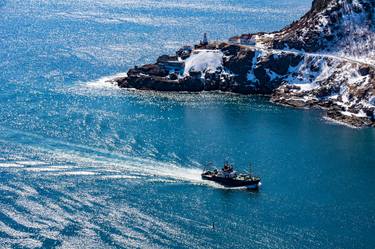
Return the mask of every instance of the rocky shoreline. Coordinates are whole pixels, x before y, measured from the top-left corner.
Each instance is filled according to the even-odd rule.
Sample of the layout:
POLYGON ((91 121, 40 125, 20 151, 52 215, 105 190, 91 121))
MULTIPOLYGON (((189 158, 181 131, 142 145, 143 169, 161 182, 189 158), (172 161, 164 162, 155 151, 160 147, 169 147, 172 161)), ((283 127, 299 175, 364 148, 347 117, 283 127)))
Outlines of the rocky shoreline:
POLYGON ((375 3, 369 0, 355 1, 345 0, 341 1, 325 0, 315 0, 311 10, 298 21, 279 32, 250 34, 234 37, 227 42, 220 42, 212 43, 205 41, 192 47, 186 46, 178 50, 175 55, 164 55, 159 57, 156 63, 133 68, 128 71, 127 76, 114 79, 119 87, 159 91, 186 91, 190 92, 209 91, 220 91, 244 94, 269 94, 274 103, 300 108, 313 107, 319 107, 327 110, 327 117, 340 122, 356 127, 375 127, 375 66, 370 62, 352 59, 348 56, 338 56, 336 50, 341 46, 342 50, 347 49, 342 43, 342 33, 333 31, 340 31, 350 15, 355 15, 357 20, 361 17, 361 21, 355 24, 368 30, 370 38, 374 31, 374 15, 375 3))

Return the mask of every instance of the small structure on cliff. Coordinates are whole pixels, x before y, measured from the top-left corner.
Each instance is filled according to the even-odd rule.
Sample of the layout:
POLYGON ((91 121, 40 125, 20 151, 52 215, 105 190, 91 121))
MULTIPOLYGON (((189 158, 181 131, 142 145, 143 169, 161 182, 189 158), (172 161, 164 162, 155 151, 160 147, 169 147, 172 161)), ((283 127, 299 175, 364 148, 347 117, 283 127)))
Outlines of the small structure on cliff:
POLYGON ((191 46, 185 46, 181 47, 177 52, 176 50, 176 55, 182 59, 183 60, 187 59, 190 55, 193 49, 191 46))
POLYGON ((242 34, 244 35, 236 36, 229 38, 229 43, 234 44, 250 45, 254 45, 256 44, 256 40, 254 35, 250 34, 242 34))
POLYGON ((209 44, 207 36, 207 33, 204 33, 203 39, 200 43, 200 45, 207 46, 209 44))
POLYGON ((170 72, 171 73, 175 73, 179 75, 183 75, 184 73, 185 63, 183 60, 179 60, 178 56, 161 55, 157 60, 157 64, 164 69, 170 72))

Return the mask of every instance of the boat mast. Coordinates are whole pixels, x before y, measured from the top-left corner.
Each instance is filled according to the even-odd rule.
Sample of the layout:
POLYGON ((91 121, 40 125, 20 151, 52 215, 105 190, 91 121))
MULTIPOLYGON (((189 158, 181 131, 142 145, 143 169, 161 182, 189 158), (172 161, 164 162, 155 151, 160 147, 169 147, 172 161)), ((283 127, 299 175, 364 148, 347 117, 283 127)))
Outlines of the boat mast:
POLYGON ((252 174, 252 164, 250 161, 249 164, 248 172, 251 177, 252 174))

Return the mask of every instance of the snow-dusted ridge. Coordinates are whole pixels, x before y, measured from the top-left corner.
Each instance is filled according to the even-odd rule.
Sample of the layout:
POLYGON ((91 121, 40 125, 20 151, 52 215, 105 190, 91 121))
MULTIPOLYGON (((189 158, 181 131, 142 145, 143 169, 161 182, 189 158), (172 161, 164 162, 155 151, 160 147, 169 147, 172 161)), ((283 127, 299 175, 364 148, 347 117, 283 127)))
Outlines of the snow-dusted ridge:
MULTIPOLYGON (((339 55, 320 53, 309 53, 301 51, 290 50, 270 49, 254 46, 244 46, 249 49, 270 53, 274 56, 289 54, 302 57, 303 59, 296 67, 289 66, 287 77, 278 74, 269 69, 266 69, 271 81, 282 80, 281 86, 274 91, 272 98, 274 102, 300 107, 310 106, 322 104, 323 108, 336 105, 340 108, 336 113, 329 112, 330 116, 341 115, 348 121, 340 120, 343 122, 352 122, 354 126, 360 126, 370 124, 369 122, 362 124, 358 119, 374 118, 375 97, 374 86, 374 76, 375 66, 371 63, 365 62, 339 55), (322 97, 322 90, 327 92, 322 97)), ((254 77, 252 74, 247 77, 249 81, 254 81, 254 77)), ((341 116, 336 118, 344 119, 341 116)), ((259 62, 263 58, 258 58, 259 62)), ((254 72, 254 68, 250 70, 254 72)))

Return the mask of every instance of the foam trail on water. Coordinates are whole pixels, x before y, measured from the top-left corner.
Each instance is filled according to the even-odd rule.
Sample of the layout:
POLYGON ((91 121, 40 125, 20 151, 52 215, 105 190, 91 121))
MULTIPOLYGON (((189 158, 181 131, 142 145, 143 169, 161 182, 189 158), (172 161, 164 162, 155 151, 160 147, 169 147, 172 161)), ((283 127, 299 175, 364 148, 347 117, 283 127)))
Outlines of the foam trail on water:
POLYGON ((58 92, 62 92, 65 94, 84 95, 84 96, 88 95, 101 96, 112 96, 110 97, 116 96, 122 92, 117 91, 120 89, 115 81, 115 78, 124 77, 128 74, 125 73, 120 73, 109 76, 105 76, 98 79, 84 82, 80 81, 72 86, 66 86, 59 88, 53 89, 58 92))
POLYGON ((5 168, 20 167, 24 167, 21 165, 16 163, 12 163, 2 162, 0 164, 0 168, 5 168))

